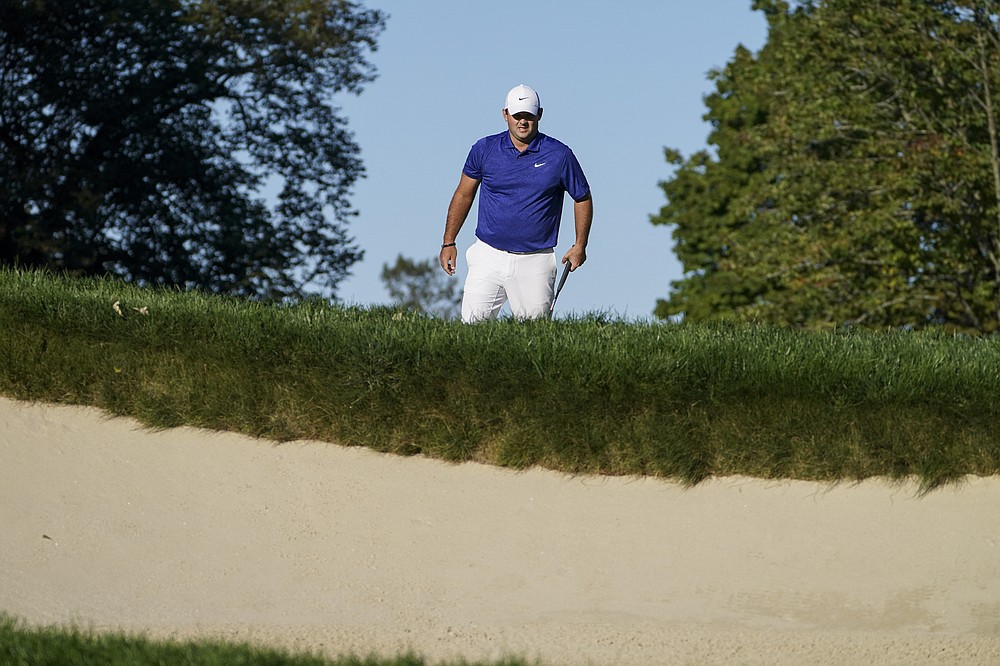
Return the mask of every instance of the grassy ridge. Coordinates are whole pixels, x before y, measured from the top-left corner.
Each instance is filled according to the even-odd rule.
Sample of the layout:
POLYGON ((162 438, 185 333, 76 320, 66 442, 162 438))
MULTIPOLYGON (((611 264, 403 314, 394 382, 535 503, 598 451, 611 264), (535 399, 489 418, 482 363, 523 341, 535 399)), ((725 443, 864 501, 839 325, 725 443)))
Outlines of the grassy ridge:
POLYGON ((519 467, 540 465, 569 472, 657 475, 694 483, 714 474, 841 481, 874 477, 919 477, 925 489, 965 476, 1000 473, 1000 405, 1000 340, 912 332, 816 334, 749 325, 694 326, 623 322, 594 317, 566 321, 494 322, 470 326, 376 309, 341 308, 318 301, 276 306, 200 294, 138 288, 109 280, 67 280, 39 272, 0 271, 0 392, 12 397, 98 406, 160 428, 187 424, 282 440, 310 438, 371 447, 378 450, 519 467))

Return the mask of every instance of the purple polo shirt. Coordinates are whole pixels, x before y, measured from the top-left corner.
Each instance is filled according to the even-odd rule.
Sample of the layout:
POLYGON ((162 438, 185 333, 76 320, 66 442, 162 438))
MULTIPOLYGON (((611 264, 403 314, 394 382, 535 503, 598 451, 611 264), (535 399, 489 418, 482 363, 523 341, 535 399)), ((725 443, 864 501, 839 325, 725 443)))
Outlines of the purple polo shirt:
POLYGON ((472 146, 463 169, 465 175, 481 182, 479 193, 478 223, 475 236, 495 248, 515 252, 529 252, 556 247, 565 192, 576 201, 584 199, 590 192, 589 184, 578 161, 570 148, 552 137, 539 133, 523 153, 515 149, 507 130, 481 139, 472 146))

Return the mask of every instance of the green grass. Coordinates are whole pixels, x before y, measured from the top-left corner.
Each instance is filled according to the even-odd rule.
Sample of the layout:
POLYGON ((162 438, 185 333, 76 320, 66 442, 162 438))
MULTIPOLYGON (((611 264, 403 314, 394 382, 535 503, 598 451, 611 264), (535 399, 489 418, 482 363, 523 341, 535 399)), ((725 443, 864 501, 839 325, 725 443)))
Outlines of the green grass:
MULTIPOLYGON (((412 654, 391 658, 345 656, 333 658, 307 653, 294 653, 282 650, 218 641, 155 641, 138 634, 100 633, 73 628, 30 627, 0 612, 0 662, 5 666, 89 666, 97 664, 104 666, 386 666, 421 666, 432 663, 412 654)), ((526 666, 529 662, 516 659, 488 662, 494 666, 526 666)), ((437 662, 438 663, 472 666, 484 662, 437 662)))
POLYGON ((343 308, 320 301, 272 305, 201 294, 139 288, 110 280, 71 280, 37 272, 0 270, 0 393, 15 398, 97 406, 159 428, 186 425, 239 432, 280 441, 309 438, 397 453, 522 468, 536 465, 572 473, 659 476, 693 484, 717 474, 840 482, 876 477, 919 479, 924 491, 969 475, 994 475, 1000 470, 1000 339, 905 331, 814 333, 750 325, 700 326, 625 322, 597 316, 564 321, 496 321, 473 326, 394 312, 390 309, 343 308))

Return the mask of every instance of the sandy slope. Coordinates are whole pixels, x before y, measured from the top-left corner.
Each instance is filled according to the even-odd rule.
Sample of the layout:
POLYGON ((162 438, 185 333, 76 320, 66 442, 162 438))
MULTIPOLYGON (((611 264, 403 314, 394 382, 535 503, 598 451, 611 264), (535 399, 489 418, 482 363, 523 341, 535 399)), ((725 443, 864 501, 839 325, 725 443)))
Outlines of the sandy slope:
POLYGON ((874 482, 833 488, 809 483, 768 483, 740 478, 713 480, 691 489, 649 479, 569 477, 538 470, 523 472, 392 457, 314 442, 275 445, 239 436, 186 429, 150 432, 125 419, 110 419, 95 410, 0 400, 0 609, 36 624, 75 622, 88 627, 140 630, 155 636, 214 635, 338 653, 412 649, 433 660, 457 657, 480 659, 517 654, 555 664, 1000 664, 1000 478, 977 479, 918 498, 911 487, 874 482))

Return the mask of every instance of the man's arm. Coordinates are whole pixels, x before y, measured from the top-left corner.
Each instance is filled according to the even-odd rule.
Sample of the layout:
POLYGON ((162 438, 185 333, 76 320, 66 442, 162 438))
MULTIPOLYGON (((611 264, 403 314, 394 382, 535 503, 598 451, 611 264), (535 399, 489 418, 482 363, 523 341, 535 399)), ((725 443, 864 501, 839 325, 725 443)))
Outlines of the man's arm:
MULTIPOLYGON (((448 208, 445 231, 442 243, 447 245, 455 243, 458 235, 470 211, 478 189, 480 181, 471 178, 463 173, 448 208)), ((457 248, 452 245, 448 247, 442 247, 440 254, 440 263, 443 269, 450 275, 455 275, 457 263, 457 248)))
POLYGON ((585 198, 574 202, 574 213, 576 240, 574 244, 564 256, 561 263, 570 262, 570 271, 574 271, 586 261, 586 251, 593 218, 593 203, 591 194, 588 194, 585 198))

